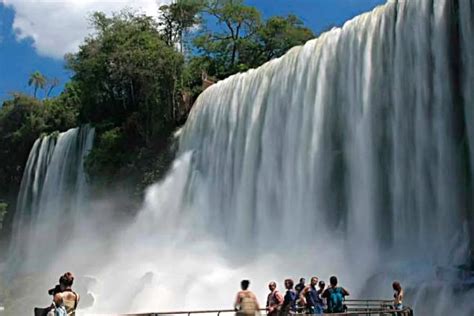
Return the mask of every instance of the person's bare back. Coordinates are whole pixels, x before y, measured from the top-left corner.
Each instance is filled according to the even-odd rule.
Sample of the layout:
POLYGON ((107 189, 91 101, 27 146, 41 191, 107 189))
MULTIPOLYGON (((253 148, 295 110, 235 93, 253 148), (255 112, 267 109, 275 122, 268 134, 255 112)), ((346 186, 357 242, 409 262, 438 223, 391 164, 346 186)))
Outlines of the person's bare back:
POLYGON ((237 293, 236 299, 234 305, 235 310, 237 311, 237 315, 248 316, 254 316, 258 313, 260 308, 257 299, 255 295, 252 291, 248 290, 249 282, 248 280, 243 280, 241 283, 242 290, 237 293))

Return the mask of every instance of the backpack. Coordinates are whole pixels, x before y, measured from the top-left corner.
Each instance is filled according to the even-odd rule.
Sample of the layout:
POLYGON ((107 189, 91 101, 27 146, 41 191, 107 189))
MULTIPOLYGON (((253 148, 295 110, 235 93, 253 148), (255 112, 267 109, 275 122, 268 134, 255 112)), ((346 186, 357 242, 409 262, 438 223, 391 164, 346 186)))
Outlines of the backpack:
POLYGON ((328 289, 329 293, 328 302, 327 300, 328 306, 328 311, 331 313, 340 313, 344 312, 344 304, 343 306, 344 297, 343 293, 342 288, 338 287, 336 288, 332 288, 328 289))

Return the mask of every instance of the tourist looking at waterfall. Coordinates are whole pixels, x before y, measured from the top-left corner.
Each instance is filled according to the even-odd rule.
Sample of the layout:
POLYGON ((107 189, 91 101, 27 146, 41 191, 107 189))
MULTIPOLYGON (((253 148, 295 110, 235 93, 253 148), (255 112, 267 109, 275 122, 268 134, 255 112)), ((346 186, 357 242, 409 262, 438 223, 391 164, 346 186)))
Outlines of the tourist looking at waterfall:
POLYGON ((300 298, 301 291, 306 287, 305 282, 305 278, 300 278, 300 279, 299 283, 295 286, 295 290, 297 294, 297 302, 296 300, 297 309, 298 313, 302 313, 305 307, 305 304, 300 298))
POLYGON ((320 282, 319 280, 318 286, 319 308, 322 312, 323 311, 325 310, 325 306, 324 301, 322 297, 322 295, 324 292, 326 286, 324 281, 322 279, 320 282))
POLYGON ((402 310, 403 308, 403 303, 402 305, 403 300, 404 292, 402 288, 400 283, 398 281, 394 281, 392 285, 393 290, 395 291, 394 296, 394 308, 398 310, 402 310))
POLYGON ((260 308, 256 297, 254 293, 248 289, 250 282, 249 280, 241 280, 241 291, 238 292, 234 305, 234 309, 237 311, 236 316, 254 316, 258 314, 260 308))
POLYGON ((300 294, 300 301, 304 303, 308 314, 323 314, 323 302, 320 296, 320 293, 316 287, 318 284, 319 278, 314 276, 310 279, 310 284, 303 289, 300 294))
POLYGON ((77 307, 78 303, 80 299, 79 295, 72 290, 72 286, 74 281, 74 275, 70 272, 66 272, 60 279, 60 283, 61 293, 57 293, 62 297, 63 304, 67 312, 67 316, 75 316, 75 311, 77 307))
POLYGON ((294 283, 295 282, 291 279, 286 279, 284 282, 286 291, 280 313, 281 316, 285 316, 291 314, 295 314, 296 312, 296 304, 297 294, 295 290, 293 289, 294 283))
POLYGON ((306 287, 305 282, 305 278, 300 278, 300 279, 299 283, 295 286, 295 290, 298 295, 299 296, 302 290, 306 287))
POLYGON ((74 277, 71 272, 67 272, 59 278, 59 283, 53 288, 48 290, 48 294, 53 296, 53 302, 49 307, 45 308, 34 308, 34 316, 75 316, 75 311, 80 298, 79 295, 72 290, 72 286, 74 281, 74 277))
POLYGON ((277 289, 277 287, 276 282, 273 281, 269 283, 268 287, 270 291, 270 292, 267 297, 267 301, 266 305, 267 311, 267 315, 274 316, 278 315, 279 313, 284 300, 283 296, 277 289))
POLYGON ((337 276, 330 276, 330 287, 325 290, 322 295, 322 298, 325 298, 327 301, 327 308, 326 313, 340 313, 344 312, 348 308, 343 304, 345 296, 349 296, 349 292, 342 287, 337 287, 338 281, 337 276))

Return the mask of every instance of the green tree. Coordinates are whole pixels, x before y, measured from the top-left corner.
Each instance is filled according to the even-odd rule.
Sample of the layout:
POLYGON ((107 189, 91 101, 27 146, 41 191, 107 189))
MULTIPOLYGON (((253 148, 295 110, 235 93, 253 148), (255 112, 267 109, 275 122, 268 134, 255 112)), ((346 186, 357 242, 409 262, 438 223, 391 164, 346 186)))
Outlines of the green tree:
POLYGON ((95 13, 91 19, 96 35, 87 38, 77 54, 69 55, 67 60, 68 66, 74 73, 73 80, 80 91, 81 105, 81 115, 83 120, 98 123, 109 123, 116 127, 125 124, 134 124, 140 140, 149 143, 158 132, 172 128, 174 124, 178 85, 183 59, 181 55, 163 41, 157 24, 152 17, 134 14, 130 12, 123 12, 107 18, 103 13, 95 13), (134 122, 127 121, 132 117, 134 122))
POLYGON ((28 81, 28 85, 31 86, 33 85, 34 89, 34 98, 36 98, 38 88, 42 89, 45 87, 47 80, 39 71, 35 71, 35 72, 31 74, 29 79, 28 81))
POLYGON ((180 0, 168 5, 164 5, 159 8, 160 17, 159 24, 162 29, 163 37, 166 43, 170 46, 174 46, 178 43, 181 54, 185 52, 185 33, 191 28, 200 24, 201 22, 201 18, 198 14, 204 7, 204 0, 180 0))
POLYGON ((219 78, 224 78, 234 73, 256 67, 274 58, 281 56, 294 46, 302 44, 314 37, 313 32, 303 25, 302 21, 292 14, 286 17, 274 16, 263 22, 258 11, 253 7, 245 5, 242 0, 210 0, 205 7, 204 13, 214 18, 221 27, 221 31, 204 30, 194 41, 195 45, 199 52, 199 59, 203 66, 203 70, 219 78))
POLYGON ((57 130, 62 131, 66 130, 77 125, 77 110, 69 106, 64 106, 58 99, 49 99, 43 102, 30 96, 18 93, 14 95, 12 99, 5 101, 0 109, 0 159, 3 163, 0 166, 0 197, 10 196, 20 184, 24 166, 25 166, 29 152, 35 140, 43 133, 50 133, 57 130))
POLYGON ((89 122, 96 126, 96 144, 87 161, 87 170, 97 183, 120 183, 126 173, 128 179, 135 179, 140 182, 141 172, 137 167, 141 160, 139 153, 146 148, 155 150, 154 157, 158 156, 162 147, 156 145, 167 141, 176 125, 182 85, 182 68, 185 60, 174 45, 168 45, 164 39, 163 30, 154 18, 126 11, 109 16, 99 12, 91 16, 91 24, 94 29, 93 35, 87 37, 77 53, 67 56, 67 66, 75 72, 70 83, 66 86, 67 92, 62 96, 63 102, 78 107, 81 122, 89 122))
POLYGON ((260 52, 256 54, 252 50, 248 53, 248 57, 250 60, 253 56, 257 56, 261 59, 251 64, 253 68, 265 62, 283 55, 291 48, 303 44, 316 36, 314 34, 309 28, 305 27, 302 21, 292 14, 286 17, 276 16, 270 18, 262 25, 258 31, 257 38, 259 48, 257 50, 260 52))
POLYGON ((49 98, 53 90, 54 89, 58 86, 60 82, 58 78, 54 77, 55 78, 49 79, 48 78, 47 83, 48 87, 46 97, 49 98))
POLYGON ((244 5, 242 0, 214 0, 207 3, 203 12, 215 18, 217 23, 222 29, 222 31, 214 32, 207 30, 202 34, 196 38, 194 42, 201 55, 206 56, 210 62, 210 69, 211 74, 222 78, 241 70, 246 70, 245 61, 240 59, 240 52, 243 47, 249 47, 251 42, 255 42, 255 36, 261 24, 261 17, 259 12, 253 7, 244 5))

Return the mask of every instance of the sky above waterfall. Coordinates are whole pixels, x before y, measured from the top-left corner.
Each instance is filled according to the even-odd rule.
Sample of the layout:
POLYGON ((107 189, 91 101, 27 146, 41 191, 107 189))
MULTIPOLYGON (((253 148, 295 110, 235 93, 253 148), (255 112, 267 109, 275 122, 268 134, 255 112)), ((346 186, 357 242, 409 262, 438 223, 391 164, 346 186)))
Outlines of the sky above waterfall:
MULTIPOLYGON (((151 15, 156 15, 159 6, 170 0, 0 0, 0 103, 9 97, 12 92, 17 91, 32 93, 31 89, 27 84, 29 74, 37 70, 50 78, 55 77, 59 79, 62 84, 52 94, 58 94, 71 74, 64 67, 63 54, 70 52, 75 52, 83 39, 91 31, 88 27, 88 16, 91 12, 98 11, 109 13, 128 7, 143 11, 151 15)), ((247 4, 257 7, 264 16, 295 14, 303 20, 316 34, 335 26, 339 26, 356 15, 372 10, 376 6, 384 3, 388 0, 246 0, 247 4)))

